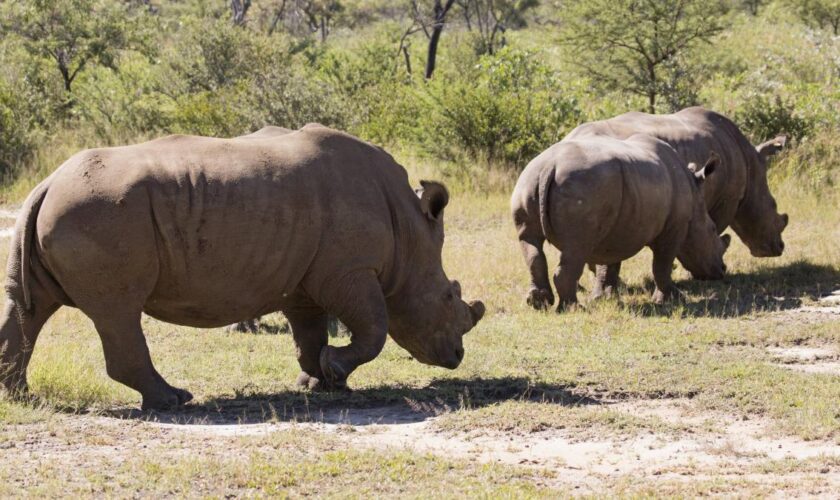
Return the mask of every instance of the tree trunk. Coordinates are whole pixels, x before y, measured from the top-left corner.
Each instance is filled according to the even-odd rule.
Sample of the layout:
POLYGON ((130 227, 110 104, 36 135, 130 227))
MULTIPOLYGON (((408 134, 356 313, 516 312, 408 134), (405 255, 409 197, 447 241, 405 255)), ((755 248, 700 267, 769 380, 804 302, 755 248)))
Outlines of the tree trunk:
POLYGON ((404 55, 407 73, 410 75, 412 74, 412 70, 410 58, 410 55, 407 47, 403 46, 402 49, 404 55))
POLYGON ((244 25, 247 12, 251 6, 251 0, 231 0, 232 18, 233 24, 239 26, 244 25))
POLYGON ((452 6, 455 0, 448 0, 445 6, 441 5, 441 0, 436 0, 434 8, 434 22, 432 34, 429 42, 425 78, 430 79, 435 71, 436 63, 437 49, 441 34, 445 25, 445 17, 452 6))
POLYGON ((656 110, 657 84, 655 66, 654 64, 649 62, 648 65, 648 72, 650 80, 649 85, 647 92, 648 98, 648 112, 651 114, 655 114, 656 110))

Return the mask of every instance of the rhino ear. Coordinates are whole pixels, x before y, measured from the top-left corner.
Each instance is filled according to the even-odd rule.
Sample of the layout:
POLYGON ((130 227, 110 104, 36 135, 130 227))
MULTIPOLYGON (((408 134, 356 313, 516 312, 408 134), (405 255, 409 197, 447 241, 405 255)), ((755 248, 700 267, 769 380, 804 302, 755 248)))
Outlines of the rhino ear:
POLYGON ((448 191, 444 185, 438 182, 421 180, 421 187, 415 191, 420 199, 421 210, 429 219, 439 221, 442 217, 444 209, 448 203, 449 199, 448 191))
POLYGON ((760 157, 765 161, 771 156, 775 155, 785 147, 787 140, 787 135, 780 135, 771 140, 763 143, 756 147, 756 150, 760 157))
POLYGON ((697 170, 696 164, 692 163, 688 166, 689 170, 693 172, 695 177, 698 181, 702 181, 716 170, 720 162, 720 158, 715 151, 711 151, 709 158, 701 169, 697 170))

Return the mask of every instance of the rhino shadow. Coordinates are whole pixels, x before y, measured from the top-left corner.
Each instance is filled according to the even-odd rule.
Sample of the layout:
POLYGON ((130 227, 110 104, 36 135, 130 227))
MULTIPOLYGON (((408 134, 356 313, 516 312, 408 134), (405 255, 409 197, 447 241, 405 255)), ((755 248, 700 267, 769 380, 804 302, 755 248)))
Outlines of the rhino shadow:
MULTIPOLYGON (((682 307, 684 316, 732 318, 762 312, 777 312, 801 308, 806 300, 814 301, 831 294, 832 291, 840 289, 840 269, 831 266, 815 264, 804 260, 800 260, 782 266, 764 267, 752 273, 729 273, 722 281, 708 281, 686 280, 676 282, 679 288, 691 295, 705 295, 705 299, 674 304, 656 305, 651 303, 627 307, 643 315, 650 316, 671 316, 677 308, 682 307)), ((653 284, 646 283, 644 287, 629 287, 629 291, 636 293, 653 291, 653 284)))
POLYGON ((291 390, 273 393, 247 392, 209 400, 201 404, 190 404, 173 411, 143 411, 136 409, 107 410, 102 413, 106 416, 182 425, 214 425, 251 424, 273 422, 308 422, 357 425, 417 423, 442 414, 461 409, 475 409, 506 401, 529 401, 566 406, 601 405, 606 401, 574 393, 571 386, 536 383, 524 377, 499 377, 501 378, 435 379, 423 388, 404 386, 384 386, 337 393, 313 393, 291 390))

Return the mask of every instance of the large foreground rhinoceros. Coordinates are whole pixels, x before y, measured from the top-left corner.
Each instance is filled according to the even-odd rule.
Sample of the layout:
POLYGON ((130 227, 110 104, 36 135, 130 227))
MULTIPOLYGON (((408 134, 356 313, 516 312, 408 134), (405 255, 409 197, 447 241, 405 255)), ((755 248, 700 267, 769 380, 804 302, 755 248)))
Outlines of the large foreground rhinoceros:
POLYGON ((525 259, 530 271, 532 283, 527 302, 535 307, 542 308, 554 303, 543 246, 545 239, 561 251, 560 263, 553 279, 560 300, 558 310, 576 302, 577 283, 587 262, 602 265, 619 263, 649 246, 653 252, 654 300, 659 303, 679 294, 671 279, 673 261, 677 256, 696 276, 720 279, 725 271, 722 256, 729 243, 728 236, 721 238, 707 212, 699 186, 714 172, 719 160, 715 155, 699 170, 694 163, 687 166, 667 143, 638 133, 624 140, 601 136, 560 141, 528 164, 517 182, 511 201, 512 213, 525 259))
MULTIPOLYGON (((583 124, 572 131, 565 139, 572 140, 594 136, 606 136, 624 139, 636 133, 643 133, 667 142, 677 151, 684 163, 702 164, 713 150, 719 154, 720 160, 716 175, 702 186, 707 209, 720 234, 730 225, 755 257, 772 257, 782 255, 784 245, 781 235, 788 223, 788 215, 777 213, 777 204, 769 190, 767 179, 767 160, 786 145, 786 137, 782 135, 754 147, 733 122, 721 114, 699 107, 690 107, 673 114, 655 115, 638 112, 626 113, 610 119, 583 124)), ((620 270, 620 262, 597 270, 593 296, 597 297, 615 291, 620 270)))
POLYGON ((190 393, 170 386, 153 367, 141 327, 141 312, 168 322, 197 327, 217 327, 281 309, 290 321, 302 373, 297 382, 309 386, 342 387, 351 371, 378 355, 388 334, 421 362, 455 369, 464 355, 462 336, 483 316, 484 304, 462 302, 459 283, 448 281, 442 267, 443 213, 449 197, 444 185, 426 181, 418 193, 410 188, 406 171, 384 151, 350 136, 316 124, 295 132, 237 139, 173 136, 137 145, 84 151, 72 157, 28 196, 17 224, 9 259, 6 306, 0 333, 5 369, 1 384, 13 392, 25 390, 27 365, 41 326, 62 305, 77 307, 92 319, 103 343, 108 375, 143 394, 143 408, 166 408, 189 401, 190 393), (353 333, 350 345, 338 348, 327 345, 327 312, 334 313, 353 333))

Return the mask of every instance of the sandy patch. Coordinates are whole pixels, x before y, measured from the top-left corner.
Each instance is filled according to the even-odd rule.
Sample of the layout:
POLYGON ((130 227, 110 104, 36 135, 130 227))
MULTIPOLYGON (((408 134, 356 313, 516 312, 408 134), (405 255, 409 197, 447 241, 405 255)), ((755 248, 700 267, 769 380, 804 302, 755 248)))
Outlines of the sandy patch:
POLYGON ((789 369, 809 373, 815 373, 840 375, 840 353, 837 349, 830 347, 814 347, 794 346, 792 347, 774 347, 768 348, 768 351, 773 357, 776 362, 774 365, 789 369))

